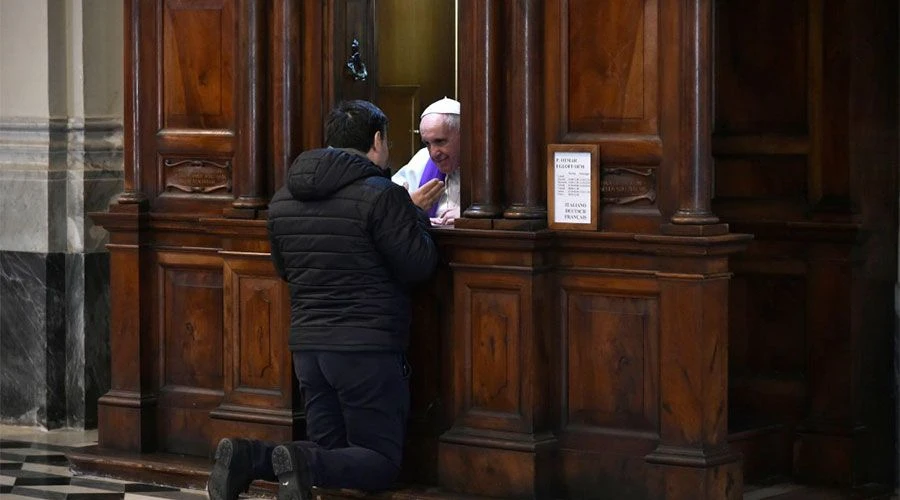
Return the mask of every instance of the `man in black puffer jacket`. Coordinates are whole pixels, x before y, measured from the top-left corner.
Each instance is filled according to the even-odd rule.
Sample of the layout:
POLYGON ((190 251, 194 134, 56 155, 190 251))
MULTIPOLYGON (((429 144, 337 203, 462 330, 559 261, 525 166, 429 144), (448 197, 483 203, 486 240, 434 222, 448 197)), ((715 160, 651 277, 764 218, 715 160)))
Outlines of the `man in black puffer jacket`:
POLYGON ((342 102, 329 116, 325 131, 328 148, 303 152, 291 166, 285 186, 277 192, 270 203, 268 224, 272 257, 276 270, 289 285, 291 296, 290 346, 297 376, 306 397, 307 440, 280 445, 230 437, 220 441, 208 488, 211 499, 235 499, 254 479, 279 480, 279 499, 310 499, 312 486, 376 491, 388 488, 399 473, 409 406, 409 367, 405 359, 410 323, 409 287, 430 277, 438 261, 437 250, 427 230, 430 224, 427 215, 414 205, 405 189, 393 183, 383 168, 388 158, 387 119, 381 110, 367 101, 342 102))

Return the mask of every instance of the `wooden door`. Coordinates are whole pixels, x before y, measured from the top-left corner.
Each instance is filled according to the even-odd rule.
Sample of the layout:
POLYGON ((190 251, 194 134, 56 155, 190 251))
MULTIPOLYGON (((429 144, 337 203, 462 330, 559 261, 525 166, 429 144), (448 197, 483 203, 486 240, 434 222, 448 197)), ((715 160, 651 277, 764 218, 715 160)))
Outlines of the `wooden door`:
POLYGON ((334 92, 336 103, 342 100, 357 99, 375 100, 377 89, 372 86, 377 70, 375 55, 373 14, 374 0, 340 0, 334 3, 333 50, 334 92))

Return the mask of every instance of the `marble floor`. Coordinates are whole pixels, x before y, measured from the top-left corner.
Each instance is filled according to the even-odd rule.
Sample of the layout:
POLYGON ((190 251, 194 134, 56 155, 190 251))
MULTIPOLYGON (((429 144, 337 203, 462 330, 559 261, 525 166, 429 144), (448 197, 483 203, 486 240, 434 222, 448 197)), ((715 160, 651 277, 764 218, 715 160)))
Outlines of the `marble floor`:
POLYGON ((93 445, 97 443, 97 431, 67 430, 47 431, 35 428, 0 425, 0 496, 3 500, 22 499, 121 499, 135 500, 142 499, 207 499, 206 491, 179 489, 162 485, 142 484, 109 478, 85 476, 73 476, 64 454, 69 448, 93 445))
MULTIPOLYGON (((36 428, 0 425, 0 496, 3 500, 40 498, 45 499, 85 500, 92 499, 196 499, 207 498, 206 491, 174 488, 169 486, 137 483, 102 477, 73 475, 65 456, 67 449, 97 444, 97 430, 61 430, 47 431, 36 428)), ((762 485, 748 485, 745 489, 744 500, 776 499, 781 500, 837 500, 869 498, 888 498, 896 500, 896 495, 862 496, 789 484, 762 485)))

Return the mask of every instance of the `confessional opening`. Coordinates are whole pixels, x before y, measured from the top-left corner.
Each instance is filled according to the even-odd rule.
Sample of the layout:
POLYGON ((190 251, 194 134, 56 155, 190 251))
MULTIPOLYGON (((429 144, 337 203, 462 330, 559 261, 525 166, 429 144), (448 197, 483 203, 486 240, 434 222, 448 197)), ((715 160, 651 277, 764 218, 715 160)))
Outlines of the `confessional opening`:
POLYGON ((335 101, 346 99, 366 99, 376 103, 388 115, 391 146, 389 166, 394 172, 404 165, 421 146, 418 130, 419 116, 428 104, 445 96, 457 98, 458 50, 458 0, 344 0, 337 3, 335 13, 333 74, 335 101))

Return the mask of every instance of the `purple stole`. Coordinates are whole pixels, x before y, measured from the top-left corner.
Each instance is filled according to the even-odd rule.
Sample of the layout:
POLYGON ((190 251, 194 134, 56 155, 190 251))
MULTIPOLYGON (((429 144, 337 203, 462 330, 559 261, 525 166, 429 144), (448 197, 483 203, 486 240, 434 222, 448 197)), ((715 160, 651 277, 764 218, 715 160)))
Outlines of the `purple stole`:
MULTIPOLYGON (((447 175, 439 170, 438 166, 434 163, 430 157, 429 158, 420 179, 419 187, 421 187, 432 179, 437 179, 444 182, 447 175)), ((436 217, 437 209, 439 204, 437 201, 428 212, 430 218, 436 217)))

